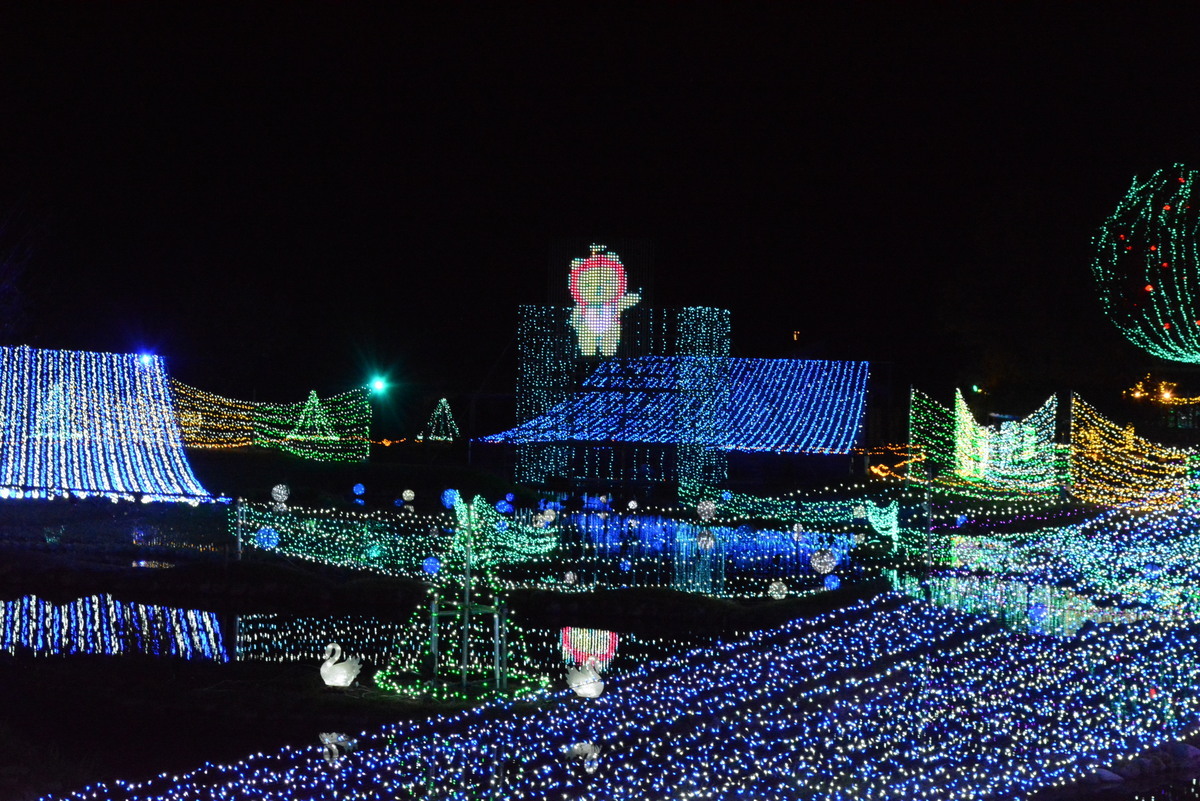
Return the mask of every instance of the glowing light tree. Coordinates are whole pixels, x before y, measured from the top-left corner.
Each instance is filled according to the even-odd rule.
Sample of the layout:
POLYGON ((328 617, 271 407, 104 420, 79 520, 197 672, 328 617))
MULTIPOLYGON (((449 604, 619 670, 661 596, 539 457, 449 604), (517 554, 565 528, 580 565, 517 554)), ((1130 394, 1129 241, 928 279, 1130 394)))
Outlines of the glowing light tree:
POLYGON ((1135 178, 1129 190, 1095 237, 1096 251, 1092 266, 1105 312, 1127 339, 1155 356, 1177 362, 1200 363, 1200 260, 1197 250, 1200 235, 1200 204, 1197 195, 1199 174, 1178 164, 1157 172, 1144 181, 1135 178))

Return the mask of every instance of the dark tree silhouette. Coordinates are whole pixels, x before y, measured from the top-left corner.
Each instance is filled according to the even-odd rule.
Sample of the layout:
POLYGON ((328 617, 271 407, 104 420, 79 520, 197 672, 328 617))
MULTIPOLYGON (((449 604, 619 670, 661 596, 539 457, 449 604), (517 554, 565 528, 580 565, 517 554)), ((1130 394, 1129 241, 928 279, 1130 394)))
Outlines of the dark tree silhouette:
POLYGON ((22 331, 27 309, 26 297, 23 290, 23 279, 32 257, 34 236, 26 214, 19 211, 11 211, 0 217, 0 339, 8 340, 22 331))

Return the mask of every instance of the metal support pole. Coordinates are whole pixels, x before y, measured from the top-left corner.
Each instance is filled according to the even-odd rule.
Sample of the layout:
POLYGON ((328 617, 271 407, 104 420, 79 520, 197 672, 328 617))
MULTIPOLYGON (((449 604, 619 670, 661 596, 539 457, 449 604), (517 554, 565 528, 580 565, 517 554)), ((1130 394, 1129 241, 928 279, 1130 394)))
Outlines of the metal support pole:
POLYGON ((243 499, 239 497, 237 500, 236 513, 237 549, 237 558, 240 562, 242 558, 243 542, 243 527, 245 511, 242 505, 243 499))
POLYGON ((467 504, 467 520, 465 552, 465 576, 463 590, 462 627, 461 683, 464 691, 468 683, 467 675, 469 658, 469 633, 471 602, 471 571, 473 554, 472 549, 472 542, 474 530, 473 519, 473 504, 467 504))
POLYGON ((507 604, 502 598, 498 604, 497 612, 500 617, 500 632, 502 640, 501 667, 501 690, 507 691, 508 687, 508 661, 509 657, 508 640, 508 615, 507 604))
POLYGON ((432 660, 432 669, 431 678, 436 681, 438 675, 439 665, 439 610, 438 597, 435 591, 432 597, 431 606, 431 637, 430 641, 432 660))
POLYGON ((497 689, 501 689, 501 655, 500 626, 500 617, 501 613, 498 605, 494 605, 493 614, 493 651, 494 685, 497 689))

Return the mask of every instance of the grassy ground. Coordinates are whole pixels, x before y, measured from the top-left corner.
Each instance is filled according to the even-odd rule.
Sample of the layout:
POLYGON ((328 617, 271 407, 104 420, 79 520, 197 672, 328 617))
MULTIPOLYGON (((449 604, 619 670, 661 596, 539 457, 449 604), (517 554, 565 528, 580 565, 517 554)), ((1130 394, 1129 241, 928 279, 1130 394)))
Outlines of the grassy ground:
POLYGON ((0 729, 0 798, 16 801, 76 789, 93 782, 117 779, 135 780, 197 767, 205 761, 234 762, 253 752, 276 750, 284 746, 316 745, 319 732, 334 731, 352 734, 391 722, 446 711, 363 686, 343 690, 324 687, 317 664, 277 663, 240 663, 218 664, 119 656, 115 657, 0 658, 0 682, 8 690, 0 729))

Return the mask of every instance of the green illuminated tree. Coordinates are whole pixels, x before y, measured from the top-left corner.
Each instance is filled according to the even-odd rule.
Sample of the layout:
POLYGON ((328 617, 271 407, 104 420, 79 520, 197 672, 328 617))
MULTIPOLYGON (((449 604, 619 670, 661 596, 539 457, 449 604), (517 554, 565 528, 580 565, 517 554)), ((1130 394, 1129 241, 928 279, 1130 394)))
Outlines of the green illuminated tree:
POLYGON ((425 427, 418 436, 418 440, 425 440, 443 442, 450 442, 460 437, 460 432, 451 412, 450 407, 446 398, 442 398, 438 402, 425 427))

